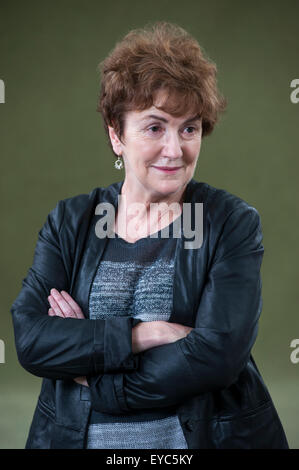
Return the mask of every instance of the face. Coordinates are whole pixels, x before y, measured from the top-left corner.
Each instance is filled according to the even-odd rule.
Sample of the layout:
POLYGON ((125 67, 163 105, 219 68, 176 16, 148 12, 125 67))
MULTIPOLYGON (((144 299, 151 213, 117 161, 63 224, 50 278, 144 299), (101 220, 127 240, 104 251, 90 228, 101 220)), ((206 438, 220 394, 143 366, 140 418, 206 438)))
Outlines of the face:
POLYGON ((163 93, 159 92, 152 107, 142 111, 130 111, 125 114, 125 121, 122 142, 117 137, 112 127, 109 128, 111 142, 115 153, 123 157, 125 168, 125 181, 123 185, 146 199, 159 199, 180 194, 193 176, 200 150, 202 133, 201 119, 188 113, 180 117, 175 117, 157 108, 163 100, 163 93))

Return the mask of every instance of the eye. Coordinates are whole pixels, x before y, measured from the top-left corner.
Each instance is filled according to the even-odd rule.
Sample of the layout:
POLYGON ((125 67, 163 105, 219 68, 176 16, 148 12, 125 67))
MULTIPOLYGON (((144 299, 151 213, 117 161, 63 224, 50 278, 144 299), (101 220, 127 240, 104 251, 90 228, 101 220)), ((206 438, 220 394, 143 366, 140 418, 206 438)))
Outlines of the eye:
POLYGON ((153 124, 146 128, 146 131, 145 131, 148 136, 154 138, 160 138, 163 133, 163 128, 161 125, 157 124, 153 124))
POLYGON ((151 133, 155 133, 156 134, 160 132, 161 131, 161 127, 157 125, 153 125, 149 127, 149 131, 150 129, 151 133))
POLYGON ((196 129, 196 128, 192 126, 189 126, 184 129, 188 131, 186 132, 189 134, 195 133, 196 129))
POLYGON ((196 126, 186 126, 183 130, 183 136, 190 139, 194 137, 194 138, 198 136, 199 136, 200 128, 199 128, 196 126))

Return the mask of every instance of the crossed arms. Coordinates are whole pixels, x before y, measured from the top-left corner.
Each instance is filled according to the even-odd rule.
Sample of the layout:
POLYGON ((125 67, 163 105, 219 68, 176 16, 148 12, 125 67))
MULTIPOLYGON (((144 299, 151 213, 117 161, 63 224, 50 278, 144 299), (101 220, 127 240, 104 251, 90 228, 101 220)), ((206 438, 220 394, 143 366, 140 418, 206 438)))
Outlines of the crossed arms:
MULTIPOLYGON (((154 321, 152 322, 141 322, 132 328, 132 353, 135 354, 140 353, 154 347, 174 342, 186 336, 193 328, 176 323, 170 323, 163 321, 154 321)), ((51 306, 48 311, 49 316, 58 316, 62 318, 69 318, 86 319, 80 307, 67 292, 63 291, 60 292, 53 288, 50 295, 48 296, 48 300, 51 306)), ((78 377, 73 379, 78 383, 89 387, 86 377, 78 377)))
POLYGON ((67 293, 67 277, 64 272, 57 220, 57 206, 40 232, 32 267, 23 283, 23 287, 12 307, 16 344, 19 360, 25 369, 38 376, 56 379, 71 379, 90 386, 92 408, 99 411, 115 413, 141 408, 161 407, 181 403, 185 398, 228 386, 235 381, 249 360, 250 352, 256 338, 258 320, 261 310, 261 292, 260 269, 263 254, 262 237, 259 215, 255 209, 240 207, 231 212, 220 230, 214 246, 215 254, 199 304, 194 328, 163 322, 140 323, 133 328, 131 317, 117 317, 106 320, 81 320, 84 315, 79 306, 67 293), (59 314, 59 300, 66 310, 59 314), (54 285, 57 290, 51 292, 54 285), (47 303, 48 296, 51 307, 47 303))

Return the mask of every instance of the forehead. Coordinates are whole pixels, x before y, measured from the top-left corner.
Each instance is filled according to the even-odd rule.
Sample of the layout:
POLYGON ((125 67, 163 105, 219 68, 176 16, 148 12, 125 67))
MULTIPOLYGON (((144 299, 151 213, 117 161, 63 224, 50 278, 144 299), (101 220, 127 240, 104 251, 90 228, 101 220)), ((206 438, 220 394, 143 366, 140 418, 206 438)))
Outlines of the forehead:
POLYGON ((190 120, 200 120, 200 111, 198 105, 191 95, 186 95, 178 91, 172 91, 160 89, 154 93, 151 106, 144 109, 134 109, 134 107, 126 113, 126 119, 135 124, 142 123, 154 119, 162 120, 160 121, 179 125, 190 120))
POLYGON ((200 121, 200 115, 188 112, 180 116, 175 116, 164 111, 153 105, 149 108, 144 110, 137 110, 127 111, 125 119, 126 121, 135 124, 140 124, 145 123, 152 120, 156 120, 167 123, 176 124, 180 125, 181 124, 190 121, 200 121))

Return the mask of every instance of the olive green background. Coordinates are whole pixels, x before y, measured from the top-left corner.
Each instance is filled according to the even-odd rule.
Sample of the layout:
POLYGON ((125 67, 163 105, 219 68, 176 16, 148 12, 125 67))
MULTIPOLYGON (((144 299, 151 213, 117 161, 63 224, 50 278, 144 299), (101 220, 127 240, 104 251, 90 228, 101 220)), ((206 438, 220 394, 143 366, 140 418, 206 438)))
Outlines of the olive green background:
POLYGON ((265 253, 262 268, 264 306, 260 321, 258 338, 253 349, 253 355, 272 396, 288 438, 291 448, 299 448, 299 363, 293 364, 290 359, 292 339, 299 338, 298 301, 299 286, 298 249, 299 229, 298 144, 299 105, 290 101, 290 81, 299 77, 299 50, 298 33, 299 1, 185 0, 134 0, 106 2, 91 0, 0 1, 0 78, 6 83, 5 104, 0 104, 1 208, 1 296, 0 337, 5 343, 5 364, 0 364, 0 448, 23 448, 40 388, 41 379, 27 373, 19 364, 16 356, 10 308, 21 287, 21 283, 31 265, 38 232, 58 200, 90 191, 97 186, 107 186, 124 176, 113 167, 114 158, 108 146, 96 106, 99 84, 97 65, 129 30, 156 20, 166 20, 179 24, 196 37, 208 56, 218 65, 219 87, 228 100, 228 108, 211 136, 204 139, 195 178, 234 193, 256 207, 262 218, 265 253))

